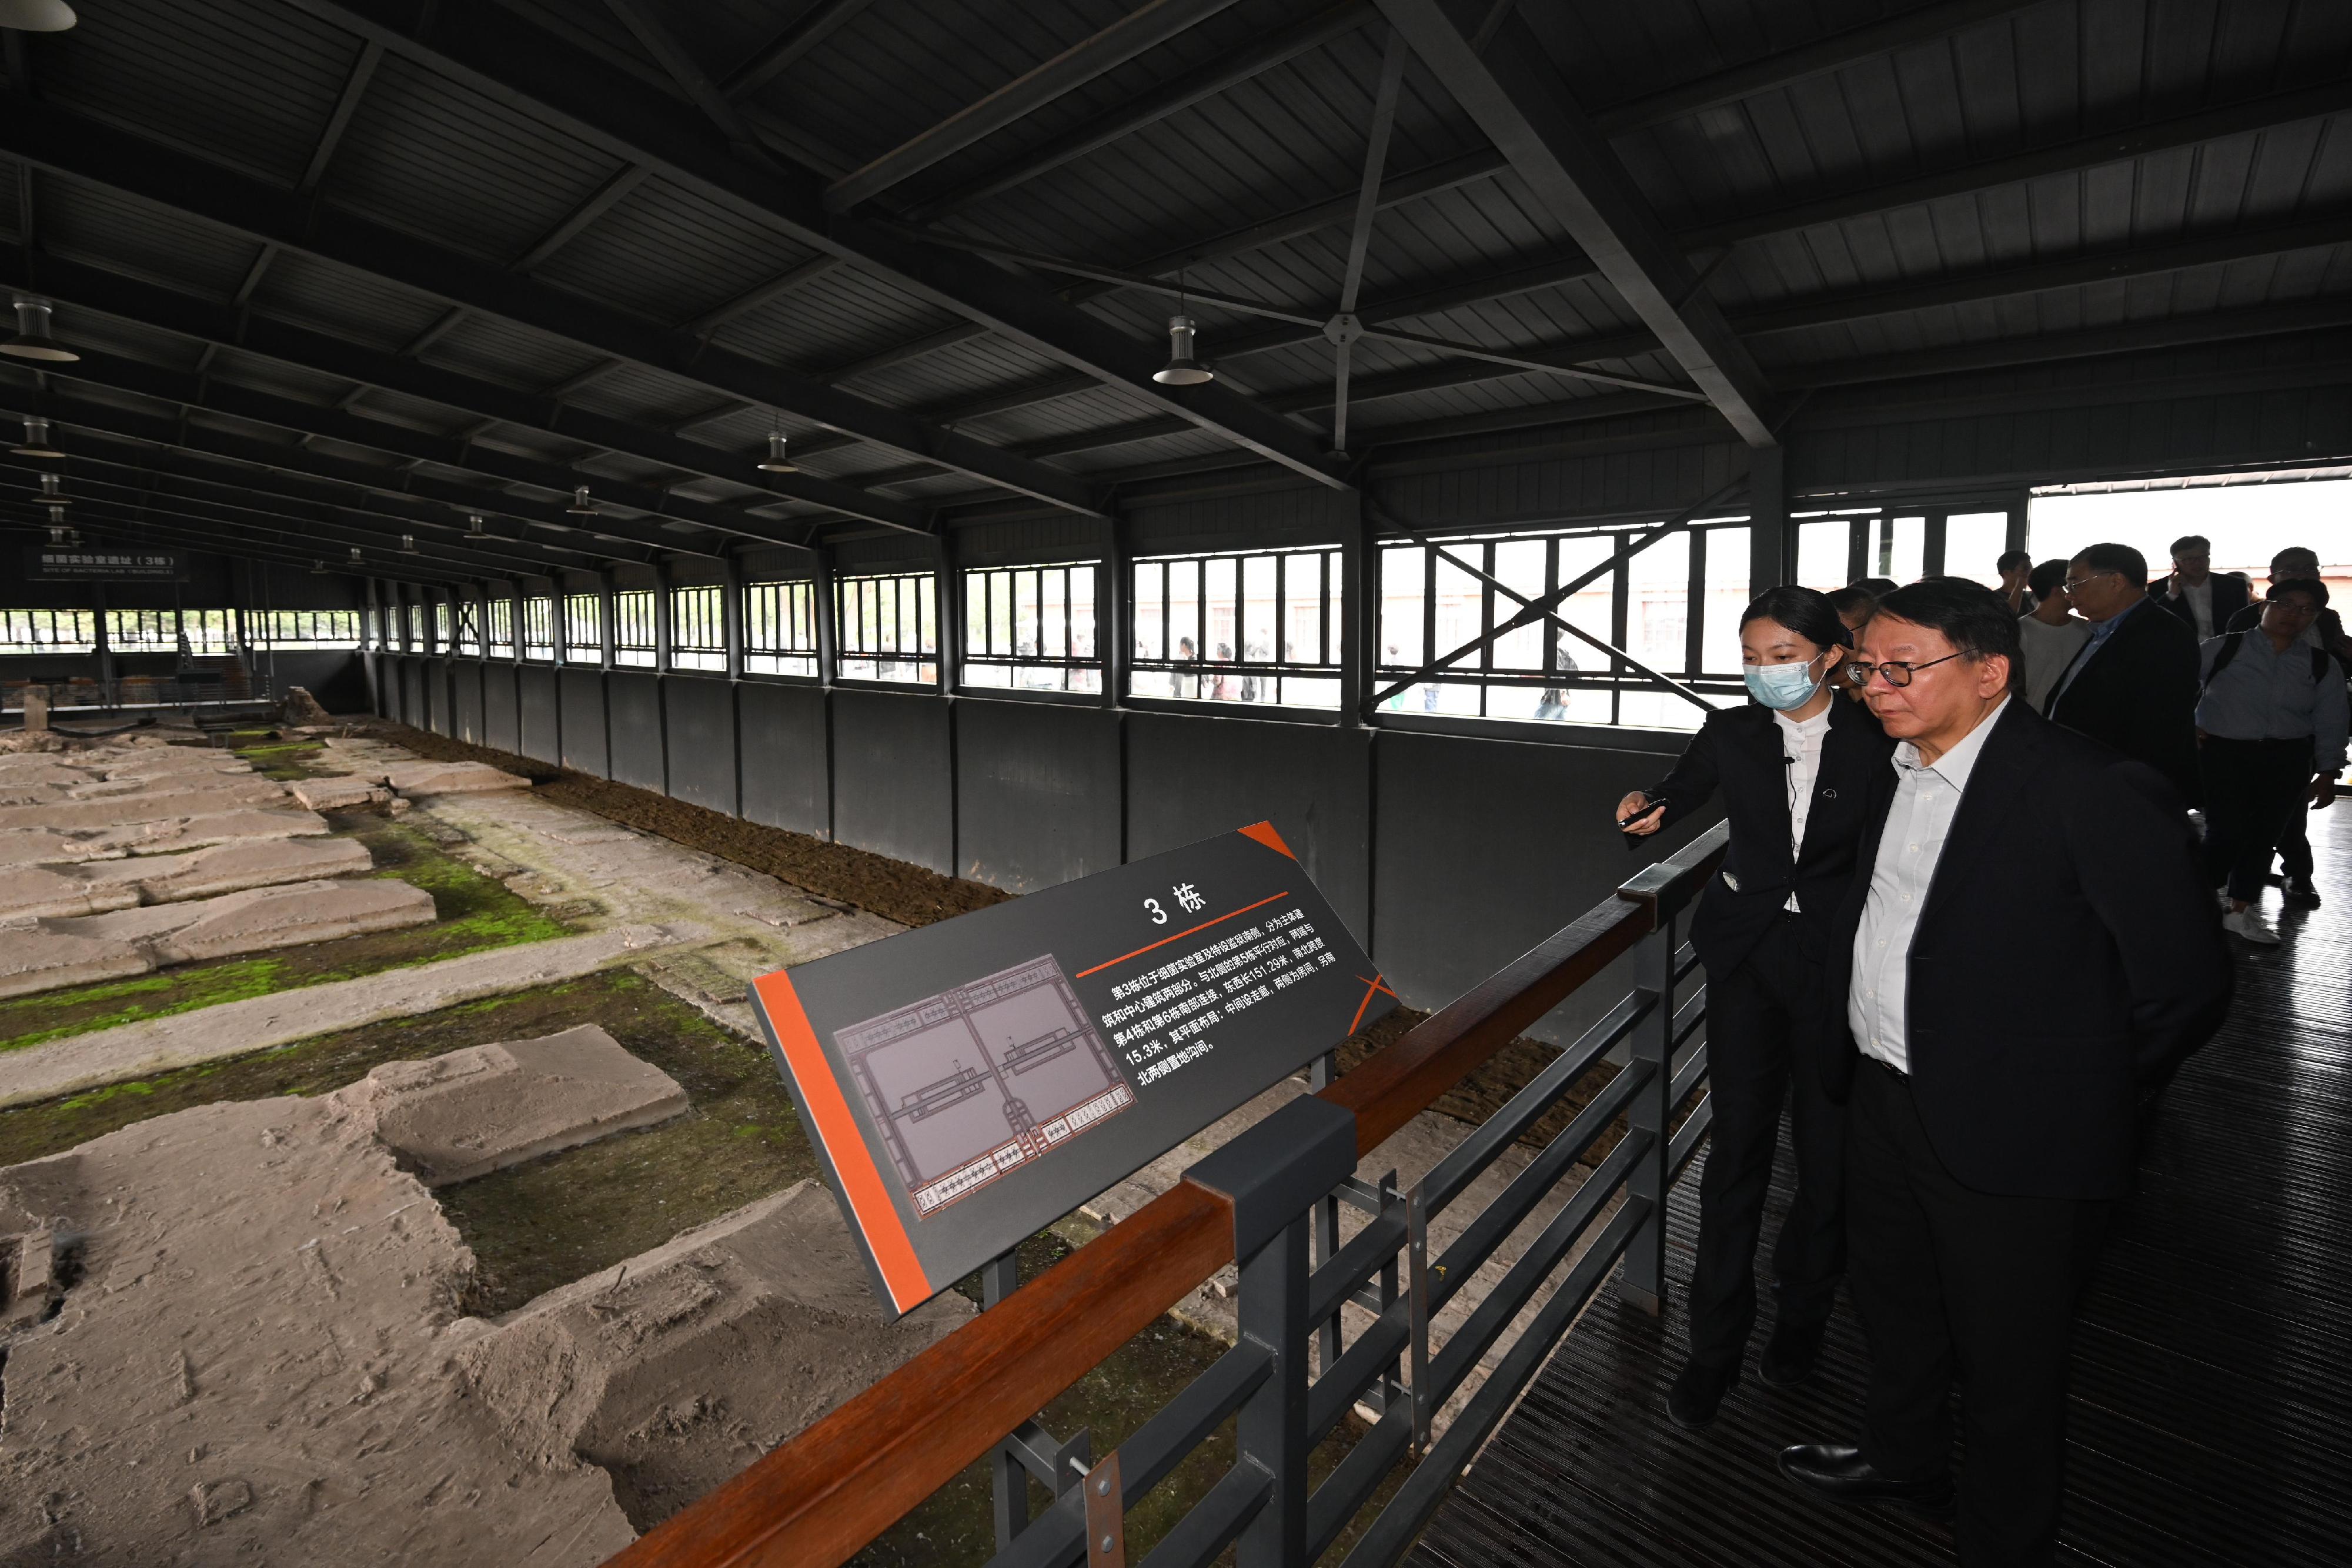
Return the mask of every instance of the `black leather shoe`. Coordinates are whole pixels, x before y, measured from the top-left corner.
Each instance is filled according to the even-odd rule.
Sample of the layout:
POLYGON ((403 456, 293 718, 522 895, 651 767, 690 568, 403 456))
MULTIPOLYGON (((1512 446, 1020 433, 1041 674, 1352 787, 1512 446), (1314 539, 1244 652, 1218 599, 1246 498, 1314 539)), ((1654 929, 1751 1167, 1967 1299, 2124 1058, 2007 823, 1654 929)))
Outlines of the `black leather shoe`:
POLYGON ((1779 1455, 1780 1469, 1791 1479, 1825 1500, 1843 1504, 1898 1503, 1933 1515, 1951 1511, 1956 1493, 1949 1474, 1918 1480, 1898 1481, 1879 1475, 1854 1447, 1831 1444, 1811 1444, 1785 1448, 1779 1455))
POLYGON ((1826 1329, 1826 1320, 1816 1320, 1810 1322, 1793 1323, 1784 1321, 1777 1322, 1759 1364, 1759 1375, 1766 1385, 1785 1389, 1801 1384, 1811 1374, 1818 1360, 1826 1329))
POLYGON ((2323 901, 2311 877, 2305 875, 2285 877, 2283 887, 2283 902, 2296 907, 2318 908, 2323 901))
POLYGON ((1725 1366, 1709 1365, 1694 1360, 1686 1364, 1672 1385, 1667 1398, 1667 1413, 1675 1425, 1687 1429, 1699 1429, 1714 1421, 1725 1395, 1740 1380, 1738 1364, 1725 1366))

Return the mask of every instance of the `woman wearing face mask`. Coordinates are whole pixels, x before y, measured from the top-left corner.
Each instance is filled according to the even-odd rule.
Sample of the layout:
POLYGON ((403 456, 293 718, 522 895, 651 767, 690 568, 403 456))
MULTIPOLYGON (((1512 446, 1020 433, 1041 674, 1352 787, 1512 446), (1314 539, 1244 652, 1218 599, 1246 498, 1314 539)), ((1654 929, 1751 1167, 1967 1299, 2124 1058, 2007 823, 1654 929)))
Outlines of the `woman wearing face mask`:
POLYGON ((1856 870, 1868 784, 1887 767, 1892 744, 1865 707, 1838 700, 1825 676, 1850 652, 1848 632, 1829 596, 1801 587, 1775 587, 1746 608, 1739 629, 1745 680, 1755 704, 1713 713, 1663 783, 1625 796, 1615 811, 1622 831, 1643 836, 1695 815, 1720 788, 1730 828, 1728 852, 1693 918, 1690 934, 1707 977, 1712 1134, 1701 1186, 1701 1225, 1690 1301, 1691 1354, 1667 1396, 1669 1416, 1686 1428, 1706 1425, 1738 1380, 1758 1306, 1753 1267, 1785 1094, 1793 1083, 1791 1140, 1797 1162, 1797 1193, 1774 1249, 1777 1319, 1759 1369, 1765 1383, 1786 1387, 1804 1380, 1816 1360, 1843 1262, 1843 1110, 1824 1093, 1819 1062, 1843 1000, 1829 994, 1825 973, 1833 915, 1856 870))

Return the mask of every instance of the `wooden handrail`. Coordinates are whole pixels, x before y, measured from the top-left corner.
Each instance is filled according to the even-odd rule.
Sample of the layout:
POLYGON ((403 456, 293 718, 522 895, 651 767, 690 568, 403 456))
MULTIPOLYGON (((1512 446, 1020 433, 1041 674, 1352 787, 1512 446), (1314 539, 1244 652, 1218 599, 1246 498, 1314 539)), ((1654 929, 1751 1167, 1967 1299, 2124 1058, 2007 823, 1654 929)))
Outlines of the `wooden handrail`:
MULTIPOLYGON (((952 1333, 935 1343, 608 1561, 609 1568, 835 1568, 1234 1259, 1231 1209, 1225 1197, 1182 1182, 952 1333)), ((1654 928, 1655 901, 1612 895, 1322 1091, 1322 1097, 1356 1112, 1359 1155, 1368 1154, 1654 928)), ((1664 862, 1671 882, 1703 881, 1721 860, 1727 835, 1719 826, 1664 862)))

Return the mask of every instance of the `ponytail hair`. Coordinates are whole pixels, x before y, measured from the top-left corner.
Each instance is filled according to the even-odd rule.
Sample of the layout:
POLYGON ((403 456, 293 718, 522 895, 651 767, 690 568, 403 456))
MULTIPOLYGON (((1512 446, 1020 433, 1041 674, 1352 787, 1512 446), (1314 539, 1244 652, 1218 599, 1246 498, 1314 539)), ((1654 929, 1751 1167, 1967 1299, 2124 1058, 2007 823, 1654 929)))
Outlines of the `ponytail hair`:
POLYGON ((1770 588, 1746 606, 1740 619, 1740 628, 1759 619, 1770 619, 1823 649, 1851 647, 1852 638, 1829 594, 1791 584, 1770 588))

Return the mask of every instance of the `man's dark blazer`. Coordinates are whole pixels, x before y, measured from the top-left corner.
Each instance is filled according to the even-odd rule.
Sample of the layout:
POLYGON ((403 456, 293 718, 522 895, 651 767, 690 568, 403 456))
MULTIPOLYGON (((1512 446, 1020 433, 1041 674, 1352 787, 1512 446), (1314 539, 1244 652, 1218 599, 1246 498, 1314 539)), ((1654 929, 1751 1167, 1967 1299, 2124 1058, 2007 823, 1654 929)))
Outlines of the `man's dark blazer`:
POLYGON ((1801 915, 1801 942, 1825 955, 1831 925, 1853 873, 1864 804, 1875 774, 1885 773, 1892 744, 1868 709, 1840 695, 1832 697, 1801 852, 1792 857, 1785 744, 1771 710, 1756 705, 1719 710, 1708 717, 1668 777, 1645 793, 1666 807, 1667 825, 1695 813, 1720 788, 1730 823, 1730 844, 1721 873, 1710 880, 1691 925, 1691 937, 1709 974, 1724 977, 1738 967, 1794 891, 1801 915))
MULTIPOLYGON (((2226 628, 2231 617, 2252 601, 2250 580, 2239 573, 2208 573, 2212 591, 2212 622, 2217 635, 2226 628)), ((2150 584, 2147 595, 2158 606, 2195 632, 2195 619, 2192 607, 2185 598, 2169 598, 2174 577, 2168 575, 2150 584)))
MULTIPOLYGON (((1959 1183, 1987 1193, 2073 1198, 2119 1198, 2131 1187, 2140 1093, 2165 1082, 2221 1023, 2233 979, 2214 901, 2200 874, 2181 802, 2151 769, 2042 717, 2015 697, 1996 716, 1962 794, 1916 926, 1909 957, 1905 1026, 1913 1093, 1931 1144, 1959 1183)), ((1841 998, 1850 993, 1853 947, 1896 780, 1892 767, 1872 793, 1859 853, 1862 867, 1840 912, 1831 979, 1841 998)), ((1842 1098, 1861 1058, 1842 1012, 1825 1081, 1842 1098)))
POLYGON ((2156 768, 2189 803, 2200 795, 2194 716, 2200 685, 2199 643, 2194 632, 2179 620, 2143 602, 2126 612, 2120 625, 2077 669, 2064 689, 2047 699, 2046 716, 2156 768))

